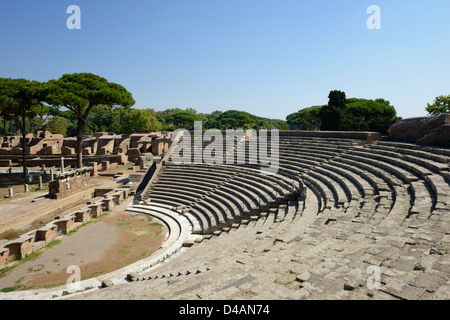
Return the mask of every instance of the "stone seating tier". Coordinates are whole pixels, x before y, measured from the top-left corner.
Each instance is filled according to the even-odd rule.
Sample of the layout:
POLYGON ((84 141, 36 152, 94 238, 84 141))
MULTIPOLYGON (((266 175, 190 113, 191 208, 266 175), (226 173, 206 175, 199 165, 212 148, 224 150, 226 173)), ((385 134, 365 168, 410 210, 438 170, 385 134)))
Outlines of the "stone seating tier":
POLYGON ((269 178, 257 175, 257 167, 243 166, 174 165, 167 163, 158 181, 150 188, 148 200, 159 194, 161 202, 151 202, 142 206, 165 207, 163 200, 170 201, 190 223, 194 233, 203 234, 194 241, 187 241, 180 254, 137 273, 129 274, 129 283, 86 294, 86 298, 126 297, 153 299, 308 299, 449 299, 448 282, 450 275, 450 209, 450 175, 448 170, 450 149, 426 147, 411 144, 380 141, 367 144, 362 139, 344 139, 330 136, 335 133, 320 133, 316 138, 280 135, 280 169, 277 176, 269 178), (380 289, 368 288, 368 269, 378 267, 381 277, 380 289), (308 189, 304 198, 290 197, 296 190, 291 185, 301 180, 308 189))

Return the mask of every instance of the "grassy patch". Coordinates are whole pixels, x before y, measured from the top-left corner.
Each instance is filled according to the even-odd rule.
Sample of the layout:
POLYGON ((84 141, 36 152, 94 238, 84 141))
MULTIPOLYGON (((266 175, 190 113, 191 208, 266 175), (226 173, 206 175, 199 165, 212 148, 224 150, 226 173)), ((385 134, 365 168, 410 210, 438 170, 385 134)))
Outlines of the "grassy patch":
POLYGON ((144 235, 139 235, 135 237, 129 239, 131 242, 135 242, 140 240, 144 237, 146 236, 144 235))
POLYGON ((119 251, 120 253, 125 255, 129 253, 131 251, 125 248, 127 247, 122 247, 124 248, 120 248, 119 251))
POLYGON ((68 232, 68 235, 71 235, 75 233, 80 229, 88 225, 96 222, 107 216, 109 216, 108 215, 107 211, 103 211, 103 212, 100 216, 91 218, 90 220, 80 225, 73 229, 68 232))
POLYGON ((0 292, 6 293, 14 291, 18 289, 20 287, 6 287, 8 288, 4 288, 0 290, 0 292))
POLYGON ((56 282, 55 282, 47 284, 40 285, 39 287, 44 289, 48 288, 57 287, 67 284, 66 283, 65 281, 58 281, 56 282))
POLYGON ((53 240, 53 241, 47 244, 46 248, 50 248, 60 244, 61 242, 61 240, 53 240))
POLYGON ((38 265, 30 268, 28 268, 28 272, 37 272, 43 269, 45 266, 41 264, 38 265))
POLYGON ((105 272, 99 271, 97 272, 95 272, 85 277, 82 277, 82 280, 90 279, 95 277, 98 276, 102 275, 105 272))

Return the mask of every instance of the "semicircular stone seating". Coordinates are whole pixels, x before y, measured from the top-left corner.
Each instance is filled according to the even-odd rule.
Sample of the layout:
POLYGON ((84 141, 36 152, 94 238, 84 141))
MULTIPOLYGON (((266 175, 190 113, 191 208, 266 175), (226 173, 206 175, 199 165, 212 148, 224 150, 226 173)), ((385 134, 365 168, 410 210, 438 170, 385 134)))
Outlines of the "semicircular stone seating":
MULTIPOLYGON (((237 165, 235 160, 232 164, 212 164, 200 163, 178 164, 170 160, 164 167, 157 180, 143 197, 144 202, 151 203, 159 203, 171 206, 182 212, 192 223, 194 233, 206 234, 219 233, 223 229, 239 222, 246 217, 259 214, 297 197, 301 182, 292 178, 281 174, 265 175, 260 168, 249 164, 248 144, 245 144, 246 165, 237 165)), ((237 138, 231 146, 224 141, 223 148, 223 155, 224 163, 228 153, 233 152, 236 161, 238 144, 237 138)), ((191 159, 195 159, 194 153, 196 149, 191 148, 191 159)), ((208 143, 203 143, 201 150, 202 154, 208 143)))
MULTIPOLYGON (((164 268, 139 275, 139 280, 152 280, 153 293, 148 298, 198 299, 202 294, 211 299, 318 298, 354 297, 361 298, 420 299, 450 297, 447 283, 450 275, 450 259, 447 251, 450 246, 450 149, 387 141, 366 142, 358 139, 348 139, 298 136, 281 132, 277 149, 279 156, 279 169, 277 175, 267 176, 261 174, 258 165, 213 165, 201 164, 179 165, 168 162, 158 180, 150 189, 145 198, 149 203, 160 203, 175 207, 191 221, 194 233, 201 233, 207 241, 200 241, 175 259, 165 263, 164 268), (368 270, 372 267, 380 269, 381 285, 374 290, 368 287, 368 270), (167 278, 176 274, 179 281, 168 285, 167 278), (300 183, 306 188, 306 195, 299 198, 300 183)), ((224 148, 224 154, 233 152, 224 148)))
MULTIPOLYGON (((232 155, 235 161, 230 164, 210 164, 202 163, 178 164, 173 161, 167 161, 140 203, 129 209, 168 218, 167 225, 171 233, 162 257, 156 261, 138 262, 138 271, 127 275, 128 284, 86 294, 90 298, 201 299, 242 300, 297 299, 450 299, 450 149, 389 141, 368 142, 359 138, 342 138, 320 135, 312 137, 290 132, 280 132, 279 142, 270 152, 280 154, 277 174, 265 175, 262 164, 249 163, 253 156, 249 141, 237 138, 233 144, 223 144, 223 156, 232 155), (245 163, 238 165, 236 151, 239 143, 244 143, 245 163), (165 252, 173 254, 168 260, 165 252)), ((199 149, 190 152, 203 152, 209 143, 203 143, 199 149)))

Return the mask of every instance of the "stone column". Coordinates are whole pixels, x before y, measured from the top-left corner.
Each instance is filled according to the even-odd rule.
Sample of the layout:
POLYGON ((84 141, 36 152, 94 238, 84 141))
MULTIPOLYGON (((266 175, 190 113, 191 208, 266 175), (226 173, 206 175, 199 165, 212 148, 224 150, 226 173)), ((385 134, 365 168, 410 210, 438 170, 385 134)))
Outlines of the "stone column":
POLYGON ((102 171, 105 171, 109 169, 110 165, 110 161, 102 161, 102 171))
POLYGON ((97 162, 91 162, 93 163, 89 163, 89 166, 93 168, 90 173, 91 176, 93 177, 97 177, 98 175, 98 173, 97 162))
POLYGON ((141 170, 146 168, 146 156, 140 156, 139 158, 139 162, 140 168, 141 170))

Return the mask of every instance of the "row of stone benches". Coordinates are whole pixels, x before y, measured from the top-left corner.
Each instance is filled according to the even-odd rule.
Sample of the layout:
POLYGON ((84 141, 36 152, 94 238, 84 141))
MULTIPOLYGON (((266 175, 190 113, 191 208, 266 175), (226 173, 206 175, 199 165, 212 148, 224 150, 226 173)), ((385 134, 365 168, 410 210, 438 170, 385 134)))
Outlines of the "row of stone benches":
MULTIPOLYGON (((362 152, 353 150, 349 153, 335 159, 329 163, 337 168, 343 164, 347 165, 352 171, 364 172, 365 177, 372 175, 371 180, 374 180, 377 176, 383 183, 384 187, 380 188, 380 182, 376 183, 375 186, 385 201, 391 201, 391 212, 390 217, 397 213, 397 221, 403 221, 407 218, 417 217, 418 213, 424 216, 429 216, 437 208, 444 208, 450 201, 448 190, 448 179, 446 175, 448 164, 444 164, 439 171, 429 172, 419 164, 406 165, 400 162, 396 162, 383 158, 379 157, 375 149, 370 153, 365 153, 365 156, 361 156, 362 152), (391 193, 392 197, 386 197, 386 191, 388 188, 391 193), (355 156, 356 152, 360 155, 355 156)), ((408 223, 412 220, 408 219, 408 223)))
MULTIPOLYGON (((295 200, 291 200, 285 204, 282 204, 277 207, 270 208, 269 210, 262 212, 257 216, 251 216, 238 222, 233 224, 229 227, 225 227, 210 234, 199 236, 194 243, 200 243, 207 239, 208 240, 229 234, 234 230, 233 234, 237 234, 237 230, 243 230, 250 225, 255 229, 257 233, 262 233, 264 230, 276 228, 280 229, 280 234, 282 228, 287 228, 291 222, 296 219, 300 219, 305 209, 300 207, 301 202, 295 200)), ((210 270, 210 267, 206 267, 204 260, 199 260, 198 264, 190 265, 188 269, 171 269, 161 265, 146 272, 129 274, 127 278, 133 282, 138 281, 155 280, 174 277, 175 278, 192 275, 196 275, 210 270)), ((291 234, 284 234, 288 237, 295 237, 291 234)), ((146 207, 150 210, 151 206, 147 205, 146 207)), ((145 206, 139 206, 144 208, 145 206)))
MULTIPOLYGON (((252 282, 255 277, 239 278, 239 272, 251 270, 260 277, 265 274, 273 280, 272 276, 269 272, 270 267, 265 264, 256 269, 258 263, 254 259, 259 256, 273 257, 272 263, 281 268, 294 258, 303 264, 302 268, 308 271, 303 275, 298 274, 300 289, 303 282, 306 289, 310 277, 317 282, 321 272, 328 277, 336 275, 345 277, 341 288, 342 292, 364 291, 367 277, 361 278, 348 276, 363 266, 380 266, 383 273, 382 292, 392 293, 396 297, 418 297, 426 290, 417 285, 418 281, 412 276, 421 273, 418 268, 426 268, 430 273, 424 272, 422 276, 428 279, 432 273, 435 281, 439 280, 439 285, 445 285, 445 278, 441 281, 442 274, 437 272, 445 269, 446 262, 437 266, 445 251, 436 245, 448 231, 448 225, 442 225, 440 220, 422 219, 420 225, 410 226, 392 224, 392 217, 384 215, 382 205, 379 211, 382 215, 368 219, 365 223, 355 223, 351 220, 340 220, 335 224, 312 224, 306 227, 307 232, 303 235, 298 223, 285 219, 276 223, 276 216, 284 213, 287 208, 280 204, 277 211, 271 210, 269 215, 239 227, 230 229, 230 233, 222 232, 220 237, 213 237, 213 242, 204 242, 194 250, 186 253, 158 270, 134 277, 132 281, 141 280, 152 280, 151 286, 158 291, 153 297, 177 298, 181 299, 216 292, 211 298, 222 296, 227 298, 239 293, 238 287, 252 282), (212 270, 217 277, 217 281, 205 282, 200 273, 194 279, 192 271, 185 273, 184 270, 195 270, 202 261, 215 261, 212 270), (339 268, 328 270, 323 266, 336 265, 329 261, 331 255, 339 257, 339 268), (365 246, 369 246, 369 241, 371 246, 360 254, 356 264, 350 259, 365 246), (227 286, 230 290, 220 290, 220 285, 225 279, 236 286, 227 286), (202 290, 188 290, 203 282, 202 290), (170 277, 176 277, 177 281, 167 282, 170 277), (408 280, 414 281, 414 286, 408 286, 408 280), (203 258, 199 261, 198 256, 201 251, 203 258), (212 248, 221 247, 220 253, 212 248), (444 269, 431 270, 431 266, 444 269), (299 258, 295 257, 295 252, 299 253, 299 258), (409 246, 415 249, 409 251, 409 246), (344 240, 347 246, 342 245, 344 240)), ((433 282, 426 287, 430 295, 440 287, 433 282)), ((444 212, 448 212, 448 208, 435 210, 442 219, 444 212)), ((333 293, 337 286, 328 285, 326 289, 333 293)), ((410 204, 406 202, 401 212, 407 212, 410 204)), ((280 289, 279 283, 268 281, 270 285, 280 289)), ((450 188, 448 184, 441 187, 448 192, 450 188)), ((322 285, 334 283, 325 279, 322 285)), ((245 292, 258 292, 259 287, 245 292)), ((253 281, 254 286, 265 282, 253 281)), ((384 198, 386 190, 380 190, 384 198)), ((376 290, 371 294, 378 294, 376 290)))
MULTIPOLYGON (((445 176, 448 166, 445 156, 445 152, 430 148, 418 152, 415 146, 409 156, 396 156, 383 150, 383 142, 379 147, 375 144, 362 148, 356 148, 360 143, 353 141, 336 141, 335 145, 340 146, 332 149, 320 145, 321 139, 283 139, 280 139, 280 173, 292 177, 301 176, 311 189, 320 197, 319 202, 321 209, 353 205, 361 208, 371 201, 375 201, 375 207, 381 204, 392 209, 398 208, 392 212, 405 211, 400 209, 404 203, 413 203, 409 211, 415 213, 423 211, 431 212, 438 203, 442 205, 446 203, 447 195, 441 191, 446 183, 445 176), (417 158, 415 152, 427 153, 428 157, 417 158), (404 187, 399 187, 406 184, 406 192, 404 187), (300 145, 293 144, 294 141, 300 145)), ((210 173, 205 173, 191 178, 199 185, 207 184, 206 180, 212 177, 210 173)), ((167 176, 168 182, 173 184, 182 183, 174 172, 172 176, 167 176)), ((222 212, 229 210, 230 206, 226 205, 227 201, 218 199, 220 207, 227 207, 222 212)), ((181 186, 177 186, 179 195, 190 191, 181 186)), ((164 190, 165 196, 170 197, 171 187, 164 190)), ((215 215, 216 223, 224 221, 226 217, 222 219, 215 215)), ((195 197, 195 192, 190 199, 186 200, 185 206, 195 197)), ((203 214, 212 208, 202 208, 203 214)), ((215 187, 203 192, 216 191, 215 187)), ((405 151, 409 152, 408 146, 403 146, 405 151)), ((221 177, 218 173, 215 177, 220 181, 221 177)), ((334 139, 328 139, 328 143, 332 143, 334 139)))
MULTIPOLYGON (((340 152, 344 149, 360 144, 360 140, 349 139, 345 141, 341 141, 338 139, 328 139, 324 140, 318 139, 280 137, 279 143, 272 148, 270 137, 265 145, 266 149, 269 155, 272 149, 281 153, 286 150, 302 151, 306 148, 310 150, 321 151, 322 153, 335 151, 340 152)), ((249 164, 249 159, 253 156, 253 152, 257 152, 262 145, 260 145, 258 141, 255 145, 250 141, 241 138, 239 142, 235 141, 231 144, 227 144, 225 139, 221 145, 223 160, 225 162, 227 156, 231 155, 233 159, 233 155, 236 163, 237 151, 243 151, 245 156, 245 162, 249 164), (256 150, 252 149, 256 146, 256 150)), ((193 138, 190 142, 190 155, 193 162, 195 158, 195 154, 203 154, 210 143, 204 141, 198 145, 195 144, 193 138)), ((176 155, 178 152, 176 149, 175 151, 176 155)))
MULTIPOLYGON (((289 177, 295 177, 304 172, 318 166, 323 162, 339 155, 349 148, 359 144, 353 140, 347 141, 343 141, 327 139, 330 144, 335 141, 333 150, 328 149, 326 152, 325 147, 320 139, 292 139, 288 138, 287 141, 280 139, 280 165, 281 173, 289 172, 289 177), (288 143, 295 142, 299 144, 293 144, 289 150, 288 143), (308 150, 309 154, 305 156, 304 150, 308 150), (299 155, 301 158, 301 163, 299 166, 299 155), (303 166, 307 161, 308 167, 303 166), (317 152, 322 151, 322 154, 317 152)), ((335 202, 337 206, 346 204, 361 197, 361 193, 355 184, 355 176, 352 183, 343 184, 334 180, 329 178, 327 174, 323 174, 324 168, 321 172, 316 172, 311 174, 316 176, 312 181, 322 194, 326 194, 324 203, 328 202, 330 204, 335 202)), ((205 184, 209 174, 207 172, 202 180, 199 176, 198 184, 205 184)), ((178 177, 166 176, 172 184, 177 183, 178 177)), ((366 193, 371 194, 375 193, 369 188, 367 188, 368 183, 365 184, 366 193)), ((165 193, 171 193, 166 188, 165 193)), ((167 198, 171 196, 166 194, 167 198)), ((248 143, 246 147, 248 151, 248 143)), ((253 181, 250 177, 249 181, 253 181)), ((189 199, 187 202, 193 200, 189 199)))
POLYGON ((182 166, 168 165, 157 183, 150 191, 146 197, 153 202, 158 202, 180 207, 187 213, 194 215, 199 222, 200 228, 204 231, 233 220, 246 214, 265 206, 275 205, 279 201, 288 197, 293 191, 294 181, 281 176, 276 177, 260 175, 259 171, 249 168, 244 168, 237 166, 212 166, 198 165, 182 166))
MULTIPOLYGON (((301 139, 280 137, 280 177, 295 180, 301 177, 308 189, 306 200, 302 202, 283 202, 243 221, 204 237, 213 241, 202 241, 156 270, 130 277, 131 281, 151 279, 151 292, 145 294, 146 298, 187 299, 203 297, 233 299, 244 297, 254 298, 271 296, 279 298, 314 297, 329 297, 337 292, 340 298, 354 292, 363 294, 367 291, 379 298, 385 297, 385 292, 401 298, 418 297, 436 292, 441 284, 445 286, 446 278, 440 279, 448 270, 448 223, 450 182, 445 165, 449 163, 445 149, 426 148, 383 142, 362 147, 352 141, 345 141, 340 148, 320 154, 319 144, 333 143, 333 139, 304 139, 317 142, 318 146, 287 146, 288 143, 301 144, 301 139), (382 290, 366 291, 368 275, 358 276, 369 266, 379 266, 382 273, 382 290), (212 269, 208 274, 193 272, 205 264, 212 269), (433 163, 426 165, 427 159, 444 165, 433 163), (419 268, 425 268, 432 272, 421 272, 419 268), (426 288, 420 286, 431 279, 426 288)), ((242 193, 240 189, 228 186, 234 176, 200 165, 189 171, 184 165, 174 170, 171 175, 154 189, 172 195, 173 202, 185 195, 211 198, 214 193, 223 190, 218 202, 228 194, 242 193), (192 176, 192 184, 183 185, 192 176)), ((238 176, 239 166, 226 166, 238 176)), ((252 176, 245 176, 246 181, 252 181, 252 176)))
MULTIPOLYGON (((387 143, 369 145, 364 148, 358 148, 354 145, 344 150, 325 151, 314 156, 314 152, 320 152, 316 146, 311 149, 306 145, 288 147, 286 143, 281 143, 280 154, 280 171, 288 176, 300 173, 302 178, 312 191, 319 195, 319 206, 323 209, 344 205, 346 201, 362 199, 368 197, 378 196, 376 206, 379 201, 393 209, 396 201, 398 210, 393 213, 400 211, 401 204, 414 203, 409 211, 403 212, 403 217, 420 212, 432 212, 437 205, 442 207, 449 200, 448 195, 444 191, 449 178, 448 171, 449 158, 446 156, 445 149, 433 148, 419 148, 415 146, 409 149, 407 145, 402 145, 402 154, 394 154, 395 144, 388 147, 390 151, 383 150, 387 143), (406 183, 406 190, 400 187, 406 183)), ((368 204, 367 199, 360 200, 360 204, 368 204)))

